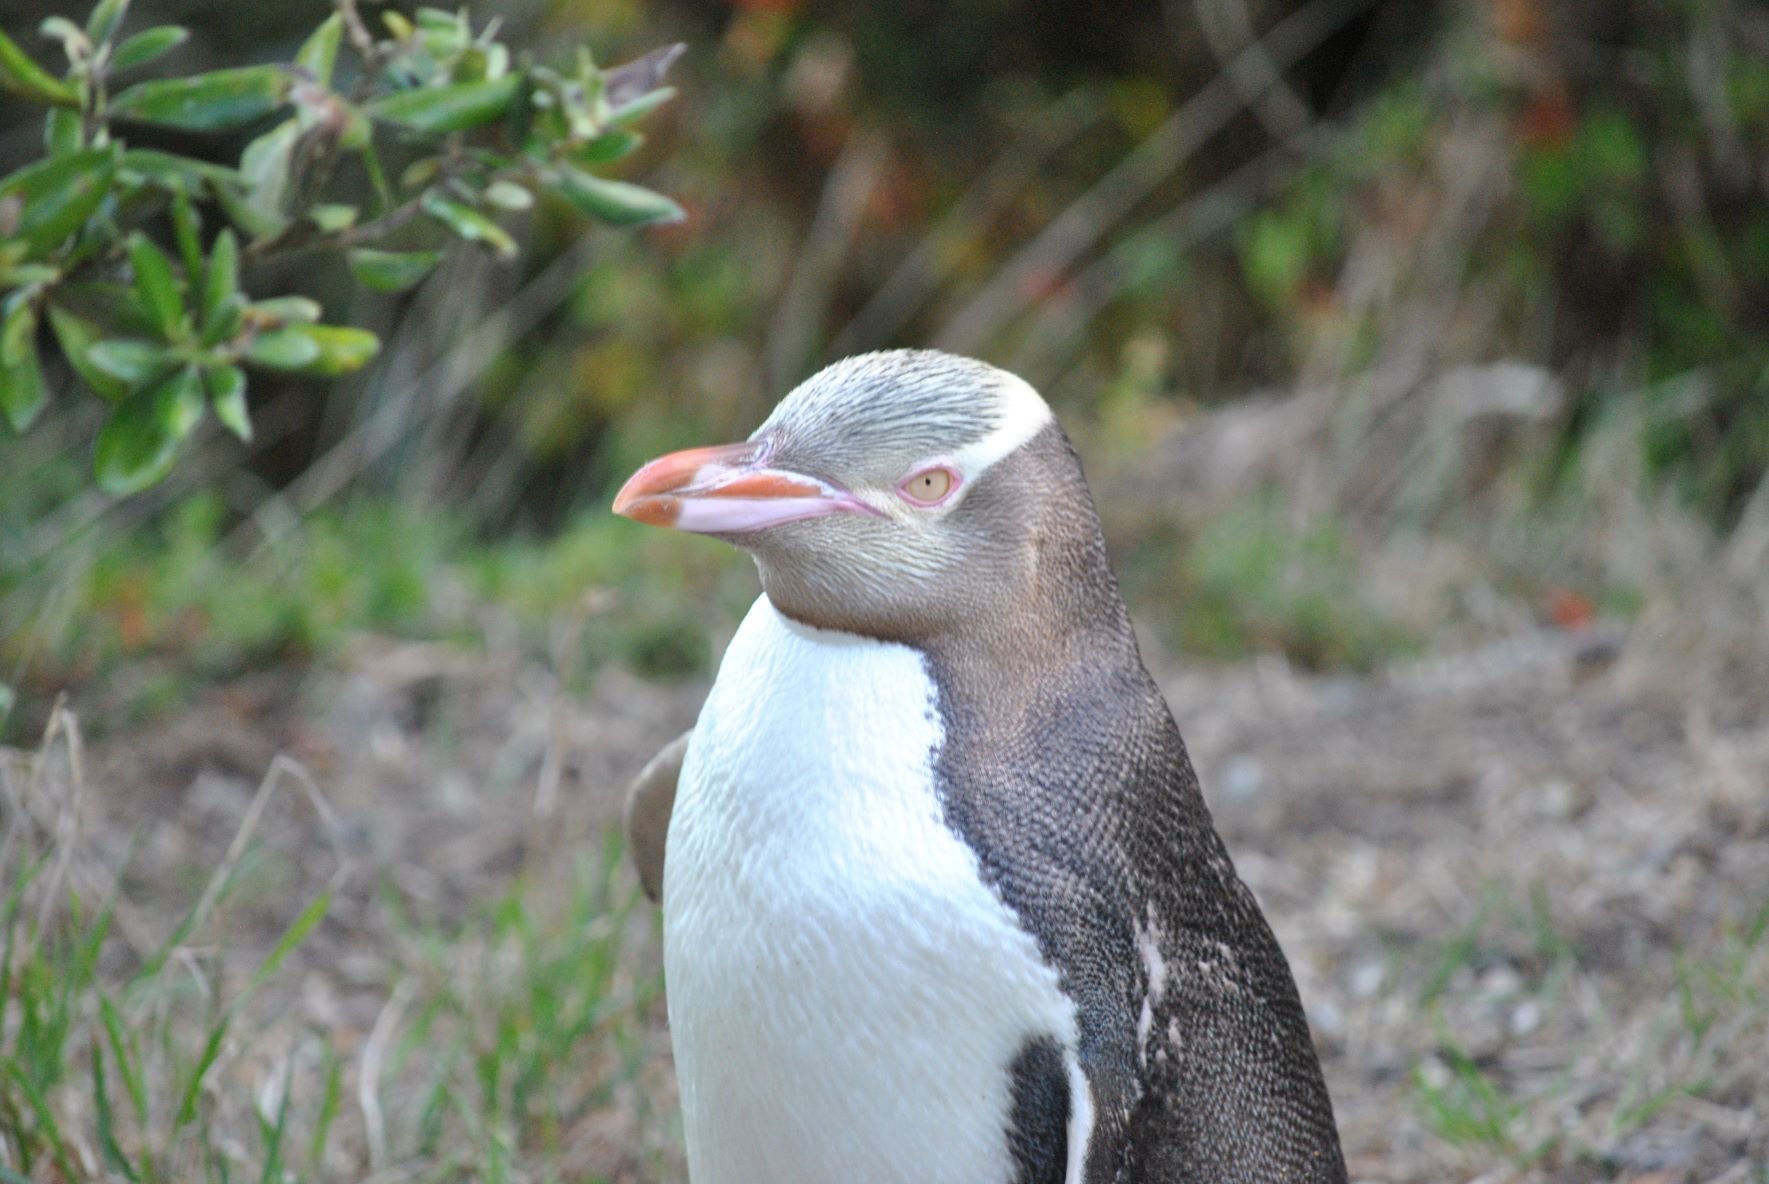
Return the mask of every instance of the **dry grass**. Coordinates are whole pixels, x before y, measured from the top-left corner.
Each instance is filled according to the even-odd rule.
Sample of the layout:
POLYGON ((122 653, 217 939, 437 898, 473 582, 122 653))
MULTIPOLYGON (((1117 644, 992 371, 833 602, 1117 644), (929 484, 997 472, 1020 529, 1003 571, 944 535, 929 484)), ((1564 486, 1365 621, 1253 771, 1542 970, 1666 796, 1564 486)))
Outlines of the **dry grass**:
MULTIPOLYGON (((0 1167, 23 1179, 681 1180, 653 918, 604 835, 625 775, 693 716, 699 687, 661 688, 610 672, 586 698, 566 694, 543 662, 365 638, 344 661, 304 680, 276 672, 211 690, 165 727, 124 731, 83 747, 73 714, 60 711, 40 749, 1 760, 9 987, 0 1054, 0 1167)), ((1356 1179, 1375 1181, 1762 1181, 1769 1136, 1769 653, 1758 634, 1721 632, 1687 612, 1578 633, 1545 629, 1482 651, 1421 661, 1360 678, 1305 676, 1272 659, 1211 671, 1156 663, 1231 846, 1289 949, 1317 1029, 1356 1179)))
POLYGON ((569 702, 543 670, 427 647, 364 643, 358 662, 304 686, 280 673, 214 690, 168 727, 120 734, 86 753, 74 714, 60 709, 36 752, 0 751, 0 872, 9 891, 0 923, 6 1006, 0 1037, 0 1180, 635 1180, 679 1176, 654 924, 608 835, 618 778, 659 732, 677 728, 687 708, 678 695, 612 679, 584 706, 569 702))

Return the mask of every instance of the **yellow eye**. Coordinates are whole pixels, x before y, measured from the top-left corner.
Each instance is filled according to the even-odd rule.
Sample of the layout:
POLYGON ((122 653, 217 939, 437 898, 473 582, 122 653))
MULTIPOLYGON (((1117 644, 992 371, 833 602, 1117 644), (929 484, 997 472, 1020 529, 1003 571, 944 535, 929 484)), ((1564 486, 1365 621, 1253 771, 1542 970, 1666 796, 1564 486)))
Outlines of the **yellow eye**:
POLYGON ((906 480, 899 488, 904 496, 913 503, 924 506, 932 506, 944 500, 957 483, 956 474, 948 468, 934 467, 915 474, 906 480))

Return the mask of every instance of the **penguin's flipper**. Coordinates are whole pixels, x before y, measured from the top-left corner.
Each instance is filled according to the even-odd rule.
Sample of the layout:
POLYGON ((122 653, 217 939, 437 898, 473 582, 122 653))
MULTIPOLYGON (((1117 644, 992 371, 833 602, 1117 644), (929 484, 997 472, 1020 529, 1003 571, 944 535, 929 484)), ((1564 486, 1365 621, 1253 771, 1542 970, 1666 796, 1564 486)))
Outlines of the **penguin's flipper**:
POLYGON ((628 850, 646 895, 655 902, 661 900, 667 831, 677 791, 677 784, 692 733, 691 728, 665 746, 643 768, 628 788, 623 814, 623 828, 628 850))

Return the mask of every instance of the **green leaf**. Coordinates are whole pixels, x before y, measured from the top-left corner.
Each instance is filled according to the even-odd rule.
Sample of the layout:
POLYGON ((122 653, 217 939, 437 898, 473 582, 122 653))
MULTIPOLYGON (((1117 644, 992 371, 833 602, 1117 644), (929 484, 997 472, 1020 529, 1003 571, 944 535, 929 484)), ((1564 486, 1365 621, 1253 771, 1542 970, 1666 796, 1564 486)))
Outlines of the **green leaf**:
POLYGON ((102 332, 96 324, 52 303, 48 309, 51 326, 63 353, 79 377, 104 398, 114 401, 122 397, 128 388, 125 382, 96 366, 89 360, 88 352, 102 337, 102 332))
POLYGON ((135 290, 151 320, 164 338, 170 340, 178 337, 183 311, 183 304, 169 260, 159 248, 138 231, 131 235, 128 246, 135 290))
POLYGON ((342 30, 341 14, 334 11, 306 40, 297 52, 294 63, 310 73, 321 86, 330 86, 342 30))
POLYGON ((243 442, 249 442, 253 436, 245 398, 246 380, 244 372, 238 366, 219 366, 204 370, 204 377, 213 410, 219 422, 243 442))
POLYGON ((33 348, 37 321, 37 307, 27 292, 19 291, 7 297, 4 318, 0 325, 0 365, 11 366, 24 360, 27 350, 33 348))
POLYGON ((195 367, 186 365, 161 384, 162 396, 157 402, 156 407, 163 429, 180 442, 187 437, 201 419, 204 406, 203 392, 199 374, 195 367))
POLYGON ((64 53, 71 65, 78 65, 83 67, 92 54, 94 43, 82 29, 67 18, 60 16, 51 16, 43 19, 38 28, 39 35, 44 38, 61 42, 64 53))
POLYGON ((636 123, 674 97, 676 92, 674 87, 663 87, 635 99, 616 110, 611 112, 606 121, 606 126, 618 130, 625 129, 636 123))
POLYGON ((147 81, 130 88, 111 101, 110 115, 194 131, 218 131, 242 127, 273 111, 286 101, 291 81, 286 69, 271 64, 219 70, 188 77, 147 81))
POLYGON ((322 312, 321 306, 314 300, 299 296, 283 296, 253 302, 247 306, 247 311, 267 321, 282 323, 298 323, 309 324, 317 322, 322 312))
POLYGON ((576 152, 576 158, 584 164, 604 164, 622 159, 643 144, 644 138, 641 134, 626 130, 611 130, 588 142, 576 152))
POLYGON ((7 314, 1 335, 4 342, 0 364, 0 410, 16 432, 22 433, 33 423, 47 401, 47 393, 42 379, 36 344, 37 315, 35 305, 29 300, 18 300, 7 314))
POLYGON ((464 130, 498 119, 508 107, 521 82, 520 75, 512 74, 497 78, 403 91, 374 102, 366 108, 372 116, 422 133, 437 134, 464 130))
POLYGON ((238 260, 236 239, 231 229, 223 229, 217 236, 212 246, 205 273, 200 312, 205 330, 211 328, 225 304, 238 293, 238 260))
POLYGON ((62 155, 78 151, 84 145, 81 115, 77 110, 57 107, 50 110, 45 121, 44 144, 47 153, 52 156, 62 155))
POLYGON ((287 224, 286 220, 279 217, 268 217, 253 205, 249 195, 244 189, 232 186, 218 186, 214 192, 215 200, 232 223, 250 237, 271 237, 280 232, 287 224))
POLYGON ((503 259, 513 258, 517 252, 517 244, 501 227, 477 210, 446 197, 436 190, 426 192, 420 205, 424 212, 442 223, 461 238, 485 244, 503 259))
POLYGON ((170 153, 148 149, 128 149, 122 155, 120 167, 123 171, 136 174, 168 191, 190 193, 200 190, 205 181, 217 184, 239 185, 243 179, 241 173, 236 169, 170 153))
POLYGON ((114 70, 125 70, 148 64, 185 42, 189 37, 189 31, 181 26, 166 25, 150 28, 128 38, 118 45, 112 54, 111 65, 114 70))
POLYGON ((200 217, 184 192, 180 191, 174 197, 172 205, 172 219, 176 241, 187 282, 193 293, 204 263, 200 237, 201 224, 200 217))
POLYGON ((369 331, 347 326, 288 324, 275 329, 259 332, 246 350, 246 360, 259 366, 314 375, 333 377, 349 373, 363 366, 378 353, 379 339, 369 331))
POLYGON ((400 178, 401 187, 410 190, 421 188, 431 182, 440 172, 440 157, 424 157, 413 162, 402 171, 400 178))
POLYGON ((172 353, 159 343, 132 339, 113 338, 96 342, 87 349, 86 358, 92 367, 132 387, 142 384, 158 374, 174 361, 172 353))
POLYGON ((245 358, 256 365, 283 370, 301 370, 318 360, 320 353, 319 345, 298 327, 285 327, 257 333, 247 348, 245 358))
POLYGON ((484 200, 494 206, 507 211, 520 211, 528 209, 533 205, 533 195, 525 188, 508 180, 499 180, 487 187, 483 194, 484 200))
POLYGON ((686 216, 681 207, 668 197, 629 183, 597 177, 569 166, 562 166, 553 172, 558 191, 581 211, 612 225, 631 226, 680 221, 686 216))
POLYGON ((120 26, 129 4, 130 0, 100 0, 88 17, 85 32, 92 42, 96 44, 110 40, 120 26))
POLYGON ((370 331, 350 326, 318 325, 289 326, 285 331, 300 333, 313 342, 318 351, 315 359, 301 367, 304 373, 334 377, 354 372, 370 361, 378 352, 380 345, 378 337, 370 331))
POLYGON ((395 252, 361 248, 348 252, 349 265, 357 281, 366 287, 380 292, 397 292, 407 290, 420 282, 430 273, 442 256, 440 251, 395 252))
POLYGON ((248 187, 246 201, 253 212, 279 230, 285 224, 284 199, 288 186, 293 151, 300 138, 299 122, 291 118, 250 143, 242 156, 240 170, 248 187))
POLYGON ((341 203, 316 203, 307 212, 308 219, 322 232, 333 233, 348 229, 356 224, 360 211, 354 206, 341 203))
POLYGON ((61 269, 47 264, 25 263, 13 263, 3 268, 5 284, 13 286, 15 291, 20 288, 30 287, 39 288, 55 282, 65 274, 61 269))
POLYGON ((107 146, 53 157, 22 168, 0 182, 0 200, 17 194, 23 201, 23 208, 12 236, 25 243, 30 254, 38 257, 54 249, 83 225, 107 194, 116 163, 114 150, 107 146))
POLYGON ((170 471, 180 444, 200 420, 204 403, 201 380, 195 367, 184 366, 157 383, 135 391, 115 408, 98 435, 93 462, 99 488, 111 494, 135 493, 159 481, 170 471))
POLYGON ((53 77, 39 66, 4 32, 0 30, 0 87, 31 100, 60 106, 75 107, 79 105, 79 96, 72 86, 53 77))
POLYGON ((418 27, 427 33, 457 42, 463 41, 471 31, 462 25, 463 18, 443 9, 432 6, 422 6, 417 9, 415 15, 418 27))

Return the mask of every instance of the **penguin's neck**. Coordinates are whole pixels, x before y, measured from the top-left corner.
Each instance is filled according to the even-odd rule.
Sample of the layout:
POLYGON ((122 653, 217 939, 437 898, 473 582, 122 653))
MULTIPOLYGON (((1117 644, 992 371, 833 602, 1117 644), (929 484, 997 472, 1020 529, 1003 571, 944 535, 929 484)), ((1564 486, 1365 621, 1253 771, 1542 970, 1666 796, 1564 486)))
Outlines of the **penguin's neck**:
POLYGON ((688 757, 705 774, 691 777, 710 796, 709 807, 726 812, 725 825, 743 833, 742 841, 725 846, 726 854, 764 844, 802 845, 808 852, 841 845, 851 821, 892 816, 911 807, 898 800, 926 783, 929 764, 944 737, 924 656, 909 647, 802 624, 780 613, 765 595, 757 599, 727 650, 688 757))
POLYGON ((1062 507, 1054 521, 1044 521, 1019 582, 1022 590, 1004 612, 979 616, 919 642, 948 722, 965 719, 965 746, 979 759, 1003 745, 1013 744, 1066 701, 1095 700, 1114 690, 1136 692, 1124 701, 1126 709, 1166 711, 1142 663, 1132 624, 1110 569, 1098 523, 1082 487, 1075 498, 1054 500, 1045 505, 1062 507))

